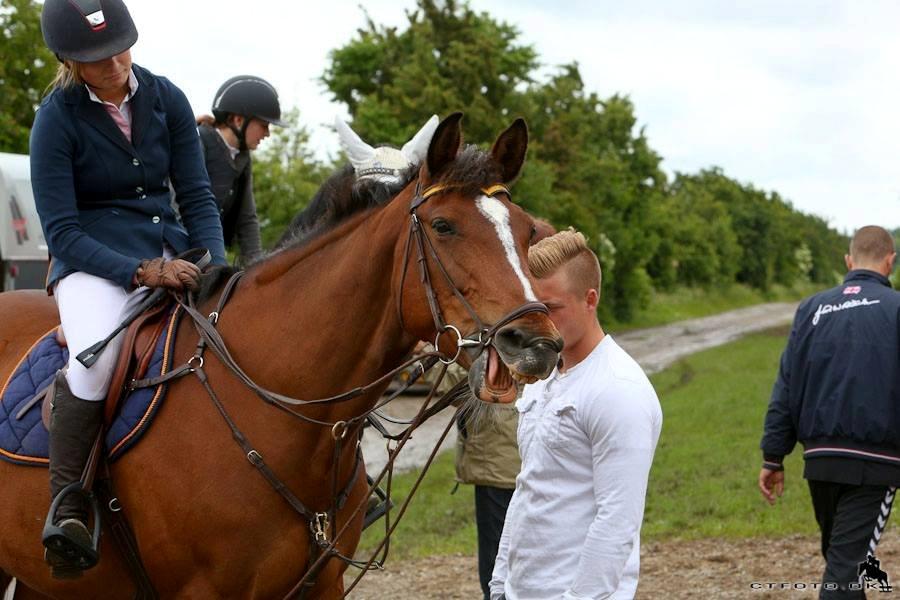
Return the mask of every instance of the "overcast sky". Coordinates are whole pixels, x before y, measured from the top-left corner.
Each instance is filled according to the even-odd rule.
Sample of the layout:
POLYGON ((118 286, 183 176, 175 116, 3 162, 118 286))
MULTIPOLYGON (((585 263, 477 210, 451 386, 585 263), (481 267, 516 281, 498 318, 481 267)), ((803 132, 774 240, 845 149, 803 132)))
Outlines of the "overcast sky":
MULTIPOLYGON (((782 1, 762 0, 727 3, 714 0, 669 1, 545 0, 471 0, 472 7, 518 26, 522 42, 534 45, 545 68, 577 60, 588 89, 604 97, 617 93, 629 95, 653 148, 662 155, 666 172, 692 172, 714 165, 722 167, 729 176, 781 194, 802 211, 819 215, 844 232, 867 224, 900 227, 900 35, 900 2, 859 0, 782 1)), ((317 1, 255 0, 251 2, 192 0, 126 0, 141 34, 133 53, 134 61, 168 77, 185 90, 196 112, 207 112, 218 85, 232 75, 248 73, 263 76, 278 88, 284 106, 299 106, 303 123, 313 131, 313 144, 321 157, 337 151, 337 137, 328 127, 336 114, 346 115, 346 107, 333 103, 317 80, 325 68, 329 51, 346 43, 365 22, 361 3, 378 24, 403 25, 414 0, 317 1)))

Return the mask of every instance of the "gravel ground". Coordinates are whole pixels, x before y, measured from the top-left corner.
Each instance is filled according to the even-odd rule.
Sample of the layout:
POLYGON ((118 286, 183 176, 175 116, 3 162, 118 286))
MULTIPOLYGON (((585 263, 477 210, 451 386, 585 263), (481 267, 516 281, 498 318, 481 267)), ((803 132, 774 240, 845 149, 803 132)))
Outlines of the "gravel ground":
MULTIPOLYGON (((676 599, 772 599, 817 598, 817 592, 811 586, 820 580, 824 562, 820 554, 818 537, 792 536, 778 539, 666 541, 647 543, 642 549, 641 577, 637 596, 637 600, 676 599), (794 584, 805 585, 806 589, 801 591, 790 589, 794 584), (762 589, 750 587, 757 582, 762 589)), ((369 573, 349 596, 355 600, 425 600, 480 599, 475 556, 454 555, 399 562, 388 562, 386 571, 369 573)), ((879 548, 880 565, 890 576, 900 577, 900 541, 890 531, 879 548)), ((893 597, 873 590, 868 598, 893 597)))

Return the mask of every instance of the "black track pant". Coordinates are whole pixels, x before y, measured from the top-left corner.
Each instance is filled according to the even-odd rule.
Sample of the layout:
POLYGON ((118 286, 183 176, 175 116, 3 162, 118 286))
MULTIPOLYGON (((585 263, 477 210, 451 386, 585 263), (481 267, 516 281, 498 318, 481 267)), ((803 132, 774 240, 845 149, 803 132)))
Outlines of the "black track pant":
POLYGON ((477 528, 478 546, 478 566, 480 583, 485 600, 490 600, 489 583, 491 579, 508 506, 514 490, 485 486, 475 485, 475 512, 477 528))
MULTIPOLYGON (((860 587, 859 564, 867 561, 867 555, 875 556, 875 550, 883 532, 891 509, 895 488, 885 486, 851 485, 809 480, 809 486, 816 518, 821 531, 821 547, 826 563, 820 595, 821 599, 865 599, 864 584, 860 587), (823 584, 837 584, 838 589, 830 590, 823 584)), ((879 566, 888 576, 895 575, 900 579, 900 564, 879 566)), ((871 596, 877 592, 877 587, 868 587, 871 596)))

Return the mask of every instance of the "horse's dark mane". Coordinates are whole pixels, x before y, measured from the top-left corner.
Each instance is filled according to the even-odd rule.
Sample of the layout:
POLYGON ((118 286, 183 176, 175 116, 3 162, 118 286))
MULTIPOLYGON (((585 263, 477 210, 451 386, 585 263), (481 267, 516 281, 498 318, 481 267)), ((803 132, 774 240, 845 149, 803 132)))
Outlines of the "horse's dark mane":
MULTIPOLYGON (((357 180, 352 165, 346 165, 329 177, 317 192, 308 206, 295 217, 270 254, 258 259, 254 264, 264 262, 270 256, 283 250, 303 245, 312 239, 332 230, 352 216, 383 205, 399 193, 419 175, 419 165, 413 165, 403 172, 399 181, 390 183, 371 179, 357 180)), ((464 195, 476 196, 482 188, 501 182, 500 168, 490 154, 473 145, 465 147, 451 164, 441 172, 434 184, 452 184, 454 188, 464 195)), ((212 297, 228 278, 239 269, 232 267, 217 267, 208 271, 202 279, 197 303, 212 297)))
POLYGON ((468 196, 477 196, 481 189, 496 184, 503 183, 500 167, 490 154, 473 145, 465 147, 450 165, 440 172, 435 183, 451 185, 463 195, 468 196))
POLYGON ((418 165, 411 166, 403 172, 397 182, 387 182, 366 178, 357 180, 352 165, 347 164, 327 179, 304 210, 297 214, 275 246, 275 251, 301 244, 321 234, 331 230, 351 216, 363 211, 382 205, 403 190, 418 174, 418 165))
MULTIPOLYGON (((412 165, 402 173, 399 181, 390 183, 371 179, 357 180, 352 165, 346 165, 333 174, 320 188, 308 206, 296 216, 275 246, 275 251, 302 244, 315 237, 333 229, 353 215, 382 205, 398 194, 417 177, 420 165, 412 165)), ((466 147, 440 175, 435 183, 451 183, 465 195, 474 195, 482 188, 500 182, 500 168, 489 154, 470 144, 466 147)))
POLYGON ((219 290, 228 280, 233 275, 242 269, 233 266, 217 266, 207 269, 202 275, 196 301, 198 305, 216 295, 219 290))

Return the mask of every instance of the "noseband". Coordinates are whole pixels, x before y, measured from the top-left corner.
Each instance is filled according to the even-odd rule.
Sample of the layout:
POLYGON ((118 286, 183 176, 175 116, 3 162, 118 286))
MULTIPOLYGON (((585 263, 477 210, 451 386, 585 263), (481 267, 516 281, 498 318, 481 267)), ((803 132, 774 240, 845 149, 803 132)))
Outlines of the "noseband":
MULTIPOLYGON (((538 313, 549 314, 547 307, 542 303, 536 301, 526 302, 510 312, 490 326, 486 326, 455 284, 440 259, 432 242, 422 226, 416 210, 431 198, 450 189, 460 187, 453 184, 433 184, 422 191, 420 180, 416 184, 415 193, 410 206, 410 228, 405 248, 403 267, 398 294, 398 315, 402 326, 404 326, 402 306, 403 288, 409 264, 412 241, 415 241, 420 278, 434 323, 436 334, 434 346, 439 351, 439 342, 442 335, 451 331, 456 337, 456 352, 452 359, 440 358, 441 362, 451 364, 457 361, 463 349, 472 347, 478 355, 486 348, 493 344, 494 336, 502 327, 530 313, 538 313), (459 328, 445 321, 432 282, 427 262, 429 255, 454 295, 475 323, 475 332, 464 337, 459 328)), ((496 184, 480 190, 486 197, 496 197, 500 192, 512 197, 507 187, 501 184, 496 184)))

